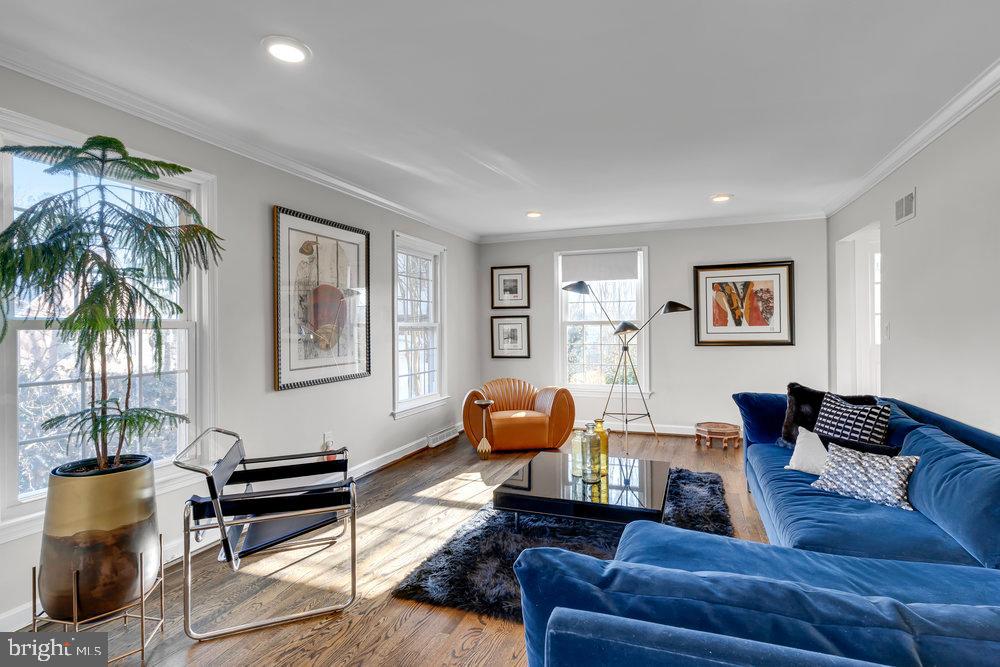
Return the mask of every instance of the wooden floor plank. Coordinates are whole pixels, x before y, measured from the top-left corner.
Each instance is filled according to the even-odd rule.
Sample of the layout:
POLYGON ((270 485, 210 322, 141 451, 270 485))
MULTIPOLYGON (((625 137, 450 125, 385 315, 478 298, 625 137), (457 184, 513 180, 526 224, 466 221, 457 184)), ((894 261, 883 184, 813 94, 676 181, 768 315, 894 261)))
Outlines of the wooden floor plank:
MULTIPOLYGON (((391 598, 389 591, 451 536, 491 497, 492 489, 533 456, 529 453, 502 453, 482 462, 465 438, 417 454, 359 480, 358 559, 358 601, 344 613, 210 642, 193 642, 182 633, 180 567, 167 568, 167 622, 165 635, 152 643, 148 665, 213 664, 266 665, 469 665, 526 664, 522 625, 456 610, 391 598)), ((251 620, 259 614, 285 613, 329 604, 344 594, 349 584, 349 552, 346 537, 334 545, 248 558, 237 575, 215 562, 215 549, 195 556, 196 587, 211 596, 210 604, 200 606, 198 623, 223 621, 227 624, 251 620)), ((695 447, 692 437, 631 435, 627 447, 630 456, 670 461, 672 466, 718 472, 723 478, 737 538, 766 542, 763 527, 747 492, 742 467, 743 450, 695 447)), ((111 632, 113 652, 132 635, 131 629, 116 627, 111 632)), ((611 435, 612 454, 626 451, 620 434, 611 435)))

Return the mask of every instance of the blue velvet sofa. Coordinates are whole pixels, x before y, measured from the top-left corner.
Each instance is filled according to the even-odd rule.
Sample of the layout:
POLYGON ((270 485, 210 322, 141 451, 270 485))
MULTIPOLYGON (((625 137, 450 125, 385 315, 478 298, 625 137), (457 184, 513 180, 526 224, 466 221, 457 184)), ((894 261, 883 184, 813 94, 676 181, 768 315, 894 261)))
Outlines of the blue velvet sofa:
POLYGON ((1000 654, 1000 447, 999 437, 895 400, 889 437, 922 457, 908 490, 917 512, 883 508, 811 489, 812 475, 784 470, 792 451, 778 442, 786 404, 784 395, 740 394, 734 397, 744 417, 747 479, 773 544, 759 544, 640 521, 627 525, 614 559, 606 561, 558 549, 526 549, 514 565, 521 587, 528 658, 530 666, 607 664, 752 665, 996 665, 1000 654))
POLYGON ((880 399, 891 406, 888 443, 903 448, 902 453, 920 455, 923 462, 913 474, 909 491, 915 512, 842 497, 810 486, 817 476, 785 469, 793 450, 780 439, 786 407, 786 396, 778 394, 740 393, 733 397, 743 416, 745 441, 744 453, 747 482, 771 544, 836 554, 910 561, 996 567, 1000 564, 1000 496, 1000 437, 897 399, 880 399), (989 541, 989 535, 967 535, 979 531, 994 534, 985 560, 965 547, 976 549, 975 541, 989 541), (964 469, 970 465, 984 471, 984 489, 974 494, 968 493, 981 482, 964 469), (979 524, 965 527, 954 525, 968 520, 970 512, 979 524), (952 465, 945 465, 939 460, 943 454, 952 465))

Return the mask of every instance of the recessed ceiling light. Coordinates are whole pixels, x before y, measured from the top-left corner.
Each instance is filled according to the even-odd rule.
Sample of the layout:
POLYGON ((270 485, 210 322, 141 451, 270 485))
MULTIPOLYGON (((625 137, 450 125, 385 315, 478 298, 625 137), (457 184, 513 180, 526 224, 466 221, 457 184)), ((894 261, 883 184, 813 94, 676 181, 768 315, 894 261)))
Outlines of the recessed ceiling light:
POLYGON ((722 203, 727 202, 733 199, 735 195, 730 193, 718 193, 711 196, 711 201, 715 203, 722 203))
POLYGON ((277 35, 271 35, 263 39, 261 43, 272 57, 286 63, 301 63, 309 59, 312 54, 311 50, 307 45, 300 41, 290 37, 277 35))
POLYGON ((529 211, 526 213, 526 217, 531 218, 538 218, 542 217, 542 213, 539 211, 529 211))

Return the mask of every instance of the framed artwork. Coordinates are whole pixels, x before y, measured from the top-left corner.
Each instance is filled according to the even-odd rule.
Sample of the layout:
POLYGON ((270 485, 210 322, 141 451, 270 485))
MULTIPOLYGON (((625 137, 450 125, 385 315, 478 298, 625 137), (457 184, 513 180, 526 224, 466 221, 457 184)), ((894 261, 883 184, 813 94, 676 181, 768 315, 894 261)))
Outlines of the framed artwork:
POLYGON ((529 308, 530 274, 530 266, 517 266, 491 267, 491 296, 493 309, 510 308, 529 308))
POLYGON ((370 376, 370 307, 368 299, 370 232, 275 205, 273 212, 274 389, 283 390, 370 376))
POLYGON ((530 336, 529 329, 529 316, 491 316, 491 325, 492 358, 530 358, 529 340, 530 336))
POLYGON ((794 261, 782 261, 694 266, 695 345, 794 345, 794 261))

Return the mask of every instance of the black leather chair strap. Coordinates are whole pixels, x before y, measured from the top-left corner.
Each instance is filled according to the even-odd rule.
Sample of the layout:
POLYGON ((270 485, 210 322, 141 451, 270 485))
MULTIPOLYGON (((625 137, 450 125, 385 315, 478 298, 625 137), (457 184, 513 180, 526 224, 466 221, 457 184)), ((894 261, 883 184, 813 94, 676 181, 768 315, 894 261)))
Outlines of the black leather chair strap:
MULTIPOLYGON (((262 516, 287 512, 327 508, 350 508, 351 496, 349 489, 336 488, 332 489, 285 495, 270 495, 242 494, 235 494, 231 499, 224 495, 219 499, 223 514, 228 517, 237 516, 262 516)), ((215 508, 210 498, 199 496, 191 496, 193 517, 198 520, 216 517, 215 508)))
POLYGON ((349 462, 345 459, 337 459, 295 464, 274 466, 265 468, 240 469, 233 472, 228 479, 228 484, 236 484, 284 479, 314 475, 328 474, 335 472, 346 472, 349 462))

